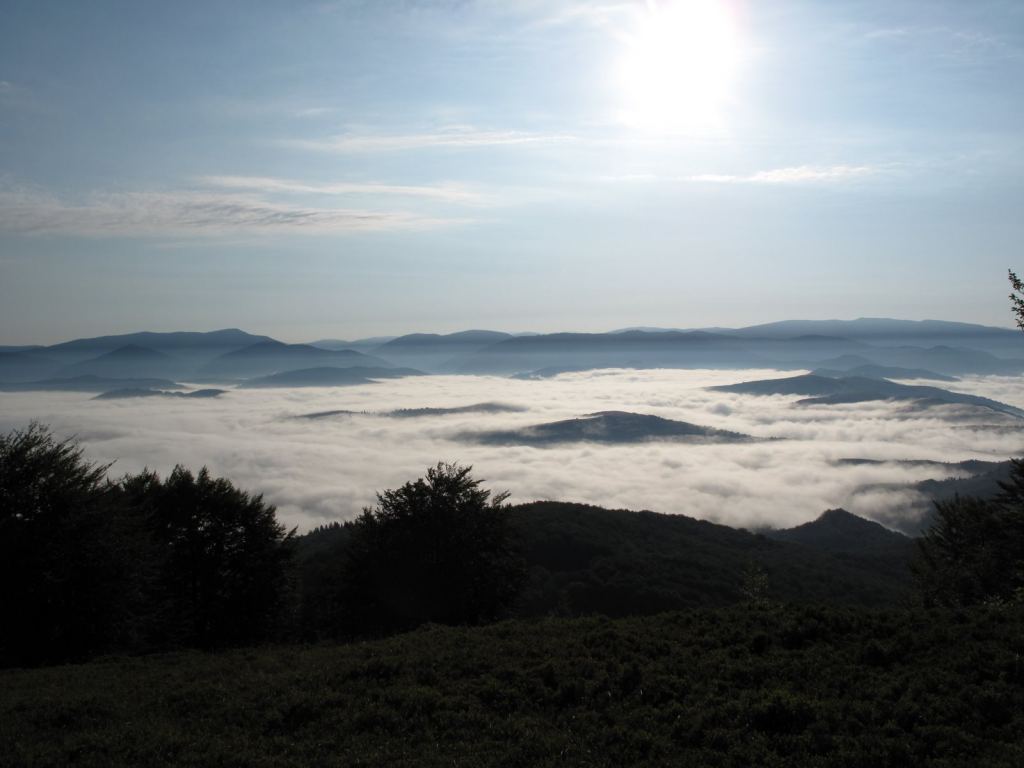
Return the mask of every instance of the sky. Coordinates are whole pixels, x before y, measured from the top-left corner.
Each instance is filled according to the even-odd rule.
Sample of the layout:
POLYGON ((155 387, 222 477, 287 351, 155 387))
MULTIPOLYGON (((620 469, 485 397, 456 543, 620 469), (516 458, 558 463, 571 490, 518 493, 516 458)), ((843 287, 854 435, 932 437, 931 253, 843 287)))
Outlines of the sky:
POLYGON ((0 344, 49 343, 80 336, 146 330, 206 330, 233 326, 291 341, 480 328, 511 331, 606 330, 626 326, 737 326, 790 318, 929 317, 1010 326, 1006 268, 1024 269, 1024 98, 1024 4, 1016 0, 777 0, 592 0, 489 0, 286 2, 211 0, 200 2, 4 0, 0 28, 0 344))

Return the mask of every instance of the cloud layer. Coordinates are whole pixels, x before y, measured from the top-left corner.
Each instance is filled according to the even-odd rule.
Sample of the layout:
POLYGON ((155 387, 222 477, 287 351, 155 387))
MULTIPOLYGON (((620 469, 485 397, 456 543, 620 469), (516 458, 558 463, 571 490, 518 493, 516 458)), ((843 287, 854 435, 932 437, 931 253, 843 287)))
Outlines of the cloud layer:
MULTIPOLYGON (((706 386, 786 374, 769 371, 646 371, 577 372, 538 382, 484 377, 430 377, 387 381, 374 385, 334 389, 236 390, 212 401, 147 399, 102 401, 71 393, 0 393, 0 428, 6 431, 35 418, 49 423, 59 435, 77 434, 94 461, 116 461, 114 474, 150 467, 164 474, 178 462, 194 467, 204 464, 243 487, 267 495, 287 523, 304 529, 327 521, 351 519, 377 492, 423 475, 424 469, 442 459, 472 464, 490 488, 511 490, 514 500, 555 499, 688 515, 739 526, 790 526, 812 519, 826 508, 842 506, 857 514, 893 519, 910 499, 902 491, 857 492, 867 486, 916 482, 936 475, 934 469, 893 464, 835 465, 839 458, 961 460, 976 458, 1000 460, 1020 454, 1024 439, 1021 423, 992 414, 949 407, 915 411, 890 402, 821 407, 796 407, 795 398, 734 395, 706 391, 706 386), (781 440, 751 444, 708 445, 665 442, 626 446, 582 444, 546 448, 475 445, 456 441, 458 433, 483 429, 510 429, 602 410, 628 410, 781 440), (524 412, 459 414, 396 419, 362 413, 403 408, 463 406, 485 400, 525 406, 524 412), (314 420, 292 417, 331 409, 357 412, 314 420)), ((958 383, 958 389, 1024 406, 1024 395, 1018 379, 985 376, 958 383)))

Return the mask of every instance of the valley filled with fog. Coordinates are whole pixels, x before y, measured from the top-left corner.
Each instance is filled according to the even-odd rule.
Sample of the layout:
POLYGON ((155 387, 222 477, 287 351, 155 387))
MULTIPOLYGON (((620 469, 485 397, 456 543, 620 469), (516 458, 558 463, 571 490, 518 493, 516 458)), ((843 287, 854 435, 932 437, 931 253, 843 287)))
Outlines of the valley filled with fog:
MULTIPOLYGON (((927 462, 1002 461, 1022 453, 1024 420, 975 406, 885 400, 821 405, 800 404, 801 396, 765 396, 715 391, 708 387, 795 375, 796 371, 749 370, 606 369, 562 374, 536 381, 473 375, 416 376, 345 387, 230 389, 218 397, 191 399, 148 397, 102 400, 84 392, 0 392, 0 430, 18 429, 33 419, 49 424, 57 434, 78 437, 92 461, 113 462, 112 477, 149 467, 164 475, 178 462, 196 469, 202 465, 276 504, 282 521, 303 531, 332 520, 351 520, 381 490, 400 486, 440 460, 471 464, 490 488, 510 490, 513 502, 549 499, 687 515, 739 527, 787 527, 813 519, 826 509, 838 507, 910 531, 928 504, 913 484, 965 474, 963 470, 927 462), (587 439, 518 444, 513 436, 530 427, 610 411, 650 415, 739 434, 738 440, 717 440, 699 436, 627 441, 587 439), (481 438, 496 431, 510 436, 494 443, 481 438), (464 409, 460 412, 406 411, 402 409, 464 409)), ((1024 389, 1016 376, 967 376, 945 388, 1024 408, 1024 389)))

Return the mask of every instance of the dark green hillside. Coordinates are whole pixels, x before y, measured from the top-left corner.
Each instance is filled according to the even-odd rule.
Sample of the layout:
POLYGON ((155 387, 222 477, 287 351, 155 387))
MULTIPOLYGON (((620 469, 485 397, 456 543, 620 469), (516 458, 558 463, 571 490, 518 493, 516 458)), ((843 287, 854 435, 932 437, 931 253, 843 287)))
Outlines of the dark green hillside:
POLYGON ((916 548, 914 540, 900 533, 890 530, 875 522, 866 520, 841 509, 834 509, 825 512, 815 520, 790 529, 767 531, 766 535, 776 540, 787 542, 831 554, 838 559, 854 566, 871 570, 899 582, 905 580, 908 566, 914 555, 916 548))
POLYGON ((834 766, 844 768, 923 766, 1011 768, 1024 764, 1024 613, 1018 608, 960 613, 874 612, 818 608, 742 609, 672 613, 647 618, 519 621, 472 629, 431 626, 383 640, 334 646, 262 648, 212 654, 186 653, 43 669, 0 671, 0 764, 23 768, 152 766, 641 766, 834 766))
POLYGON ((512 514, 531 574, 519 611, 528 615, 551 613, 577 614, 598 613, 617 616, 691 607, 729 604, 741 600, 752 573, 763 572, 767 577, 767 599, 878 605, 895 605, 910 597, 910 574, 905 550, 894 550, 871 559, 841 556, 684 516, 607 509, 579 504, 539 502, 515 507, 512 514))
POLYGON ((532 425, 518 429, 469 432, 462 433, 459 437, 465 440, 497 445, 530 445, 539 447, 578 442, 625 444, 658 440, 689 440, 707 442, 742 442, 755 439, 748 435, 650 415, 619 411, 604 411, 589 414, 576 418, 532 425))

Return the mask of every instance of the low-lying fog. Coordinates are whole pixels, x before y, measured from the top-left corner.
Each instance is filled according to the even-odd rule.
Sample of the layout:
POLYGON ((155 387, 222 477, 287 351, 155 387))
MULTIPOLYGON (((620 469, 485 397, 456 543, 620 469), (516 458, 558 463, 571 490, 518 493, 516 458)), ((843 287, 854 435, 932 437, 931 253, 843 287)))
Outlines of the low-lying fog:
MULTIPOLYGON (((908 494, 887 490, 857 493, 867 485, 915 482, 944 474, 932 468, 895 465, 835 465, 837 459, 1001 460, 1024 453, 1024 422, 994 413, 948 406, 914 410, 906 404, 882 402, 835 406, 795 407, 796 397, 758 397, 706 391, 707 386, 792 374, 775 371, 611 370, 568 374, 540 382, 464 375, 408 378, 355 387, 278 390, 234 390, 212 400, 163 399, 93 400, 85 393, 0 393, 0 427, 5 432, 35 419, 50 425, 58 435, 77 435, 94 461, 116 461, 112 475, 149 467, 166 474, 177 462, 197 469, 202 465, 277 504, 281 519, 304 530, 327 521, 349 519, 374 500, 375 492, 421 476, 426 468, 440 460, 470 464, 490 488, 511 490, 513 502, 553 499, 688 515, 743 527, 796 525, 839 505, 865 517, 889 517, 907 504, 908 494), (628 445, 577 444, 543 447, 481 445, 455 438, 462 432, 515 428, 603 410, 633 411, 784 441, 726 444, 656 442, 628 445), (492 401, 527 408, 523 411, 389 418, 372 413, 404 408, 457 407, 492 401), (330 410, 369 412, 315 419, 293 417, 330 410)), ((1008 377, 972 377, 947 387, 1024 407, 1024 381, 1008 377)))

